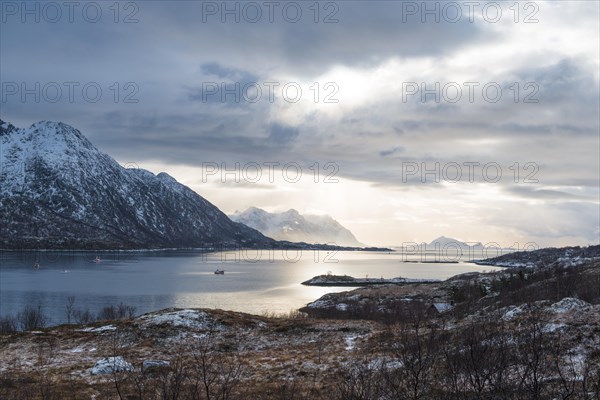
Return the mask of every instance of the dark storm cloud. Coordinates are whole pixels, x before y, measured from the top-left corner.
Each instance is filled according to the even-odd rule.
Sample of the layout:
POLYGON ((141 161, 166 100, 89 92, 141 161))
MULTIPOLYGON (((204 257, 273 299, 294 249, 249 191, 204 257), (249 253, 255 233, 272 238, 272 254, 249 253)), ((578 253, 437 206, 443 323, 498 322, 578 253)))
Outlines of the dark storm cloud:
POLYGON ((411 18, 403 22, 403 2, 367 2, 352 1, 338 3, 340 7, 339 22, 335 24, 290 24, 282 31, 286 59, 308 69, 322 69, 324 65, 337 63, 346 65, 367 67, 375 65, 392 56, 406 57, 440 55, 452 53, 465 44, 482 39, 483 34, 477 25, 471 24, 466 20, 456 23, 423 24, 416 18, 411 18))
MULTIPOLYGON (((185 45, 211 52, 213 57, 225 65, 227 58, 234 64, 242 60, 241 56, 251 64, 258 63, 276 65, 284 65, 286 70, 302 75, 321 72, 333 65, 367 66, 375 65, 392 56, 428 56, 452 53, 466 44, 493 37, 465 18, 455 23, 446 22, 422 24, 419 17, 403 18, 405 11, 403 2, 374 1, 331 2, 337 9, 322 10, 316 24, 313 10, 309 8, 313 3, 303 2, 279 2, 281 8, 273 14, 273 22, 270 22, 266 13, 255 23, 248 22, 248 18, 239 18, 239 23, 235 23, 235 16, 225 15, 226 23, 222 22, 221 10, 227 4, 219 2, 217 15, 208 15, 203 23, 203 6, 201 2, 178 2, 176 6, 155 1, 146 10, 155 16, 160 15, 158 21, 173 28, 167 35, 177 41, 178 45, 185 45), (283 11, 287 3, 300 4, 302 17, 296 22, 290 22, 283 11), (329 20, 326 15, 334 15, 329 20)), ((236 6, 233 2, 228 6, 236 6)))
POLYGON ((278 124, 272 124, 263 135, 250 136, 243 134, 252 121, 241 118, 223 118, 220 114, 208 113, 190 115, 178 114, 163 118, 149 117, 144 115, 112 112, 94 122, 94 131, 107 133, 95 135, 93 142, 101 149, 120 159, 125 159, 131 162, 142 163, 146 160, 160 160, 170 164, 201 166, 203 162, 225 163, 229 165, 252 162, 286 162, 291 161, 304 162, 304 156, 294 155, 287 146, 300 134, 298 129, 278 124), (123 145, 114 149, 115 140, 123 145))
MULTIPOLYGON (((244 65, 259 69, 276 66, 294 74, 307 76, 324 71, 334 65, 366 66, 375 65, 391 57, 433 56, 453 53, 464 45, 492 37, 476 24, 471 23, 465 18, 455 23, 439 23, 423 24, 417 16, 403 20, 403 2, 368 2, 364 1, 332 2, 338 9, 335 13, 336 23, 324 23, 325 10, 315 24, 308 2, 298 2, 302 9, 302 18, 296 23, 288 22, 279 11, 271 23, 266 14, 256 23, 250 23, 243 17, 238 24, 230 15, 223 24, 220 13, 203 18, 203 8, 206 2, 196 1, 152 1, 148 2, 132 2, 138 6, 135 23, 113 23, 112 11, 104 7, 102 19, 97 23, 89 23, 79 17, 72 23, 63 19, 56 23, 33 22, 21 23, 19 16, 9 18, 3 27, 6 36, 19 37, 18 41, 3 39, 3 50, 9 57, 4 59, 4 74, 15 75, 21 70, 26 77, 54 77, 58 75, 83 78, 91 70, 93 75, 115 77, 132 67, 142 67, 141 60, 150 68, 161 65, 170 57, 185 53, 206 64, 210 74, 210 65, 219 65, 220 70, 244 65), (40 58, 47 61, 45 69, 36 68, 40 58)), ((244 6, 242 2, 229 2, 230 5, 244 6)), ((226 2, 215 2, 220 8, 226 6, 226 2)), ((280 2, 281 11, 288 2, 280 2)))
MULTIPOLYGON (((184 131, 190 117, 180 118, 180 105, 190 101, 200 103, 191 111, 200 115, 191 118, 204 122, 207 112, 216 117, 222 111, 208 106, 221 103, 239 109, 247 109, 248 114, 235 116, 239 122, 220 125, 221 130, 235 129, 234 133, 242 136, 260 127, 248 120, 266 117, 266 107, 249 107, 230 96, 205 96, 205 83, 237 82, 242 86, 272 72, 274 66, 277 74, 304 76, 319 74, 336 65, 374 65, 394 56, 431 56, 454 51, 461 46, 481 39, 484 35, 479 26, 463 21, 453 24, 421 24, 416 17, 403 22, 401 4, 393 2, 338 2, 337 23, 323 24, 324 13, 317 24, 310 16, 307 3, 300 3, 305 16, 297 23, 286 22, 279 14, 271 24, 265 17, 257 23, 235 22, 222 23, 219 15, 203 20, 203 2, 134 2, 139 8, 134 16, 137 22, 128 24, 113 22, 111 10, 104 6, 104 16, 99 23, 89 23, 76 16, 74 23, 62 20, 57 23, 22 23, 18 17, 10 18, 2 27, 2 80, 26 84, 30 87, 37 83, 78 81, 79 88, 89 82, 96 82, 102 87, 104 96, 100 102, 86 102, 79 93, 74 102, 68 101, 66 94, 59 102, 33 101, 31 95, 23 102, 17 94, 2 104, 4 117, 24 126, 41 119, 65 120, 95 135, 123 140, 127 138, 102 130, 94 123, 104 115, 128 114, 126 125, 143 124, 126 129, 113 122, 110 127, 124 134, 130 132, 137 141, 153 131, 146 126, 154 119, 166 120, 169 131, 184 131), (113 103, 111 88, 116 81, 121 87, 132 80, 137 86, 136 104, 113 103), (192 63, 193 76, 179 76, 179 71, 187 63, 192 63)), ((212 130, 203 127, 192 133, 192 140, 212 130)), ((230 119, 230 115, 222 114, 219 118, 230 119)))
MULTIPOLYGON (((127 118, 109 114, 94 125, 94 132, 108 132, 102 146, 110 149, 112 139, 123 143, 129 135, 135 140, 146 144, 133 150, 140 159, 150 154, 168 162, 196 164, 199 159, 217 156, 228 162, 243 161, 269 161, 273 159, 273 147, 278 146, 279 157, 300 161, 327 159, 333 150, 341 166, 340 176, 369 181, 385 186, 422 184, 418 176, 402 182, 402 162, 429 163, 498 162, 506 169, 515 162, 539 162, 545 184, 564 185, 596 185, 593 154, 588 164, 568 165, 562 153, 571 141, 571 134, 587 136, 593 141, 597 136, 598 124, 593 117, 594 102, 592 78, 573 62, 564 60, 549 67, 531 68, 530 76, 556 76, 556 71, 568 70, 566 80, 579 82, 576 87, 582 99, 574 102, 571 93, 558 103, 521 104, 509 98, 494 105, 479 101, 473 104, 461 104, 451 111, 430 108, 427 104, 404 104, 400 99, 380 105, 361 107, 332 126, 316 124, 308 119, 295 127, 274 123, 265 124, 269 117, 270 103, 255 104, 238 103, 239 113, 227 113, 218 104, 201 104, 193 114, 161 113, 160 117, 126 113, 127 118), (586 118, 568 119, 557 110, 585 110, 586 118), (557 146, 551 159, 540 151, 531 153, 531 145, 542 150, 562 141, 567 145, 557 146), (465 148, 464 144, 488 139, 500 140, 499 144, 465 148), (377 139, 387 141, 383 150, 377 139), (579 81, 587 76, 588 85, 579 81), (556 117, 541 117, 545 112, 556 117), (285 145, 294 142, 294 150, 285 145)), ((207 63, 198 68, 201 72, 225 79, 236 77, 249 80, 255 78, 242 68, 229 68, 216 63, 207 63)), ((558 92, 568 90, 561 83, 553 84, 557 79, 544 78, 541 92, 553 93, 550 97, 560 99, 558 92)), ((510 176, 500 183, 510 183, 510 176)))
MULTIPOLYGON (((403 20, 403 2, 334 2, 336 9, 322 9, 316 24, 308 3, 300 2, 303 16, 298 23, 290 23, 278 13, 271 23, 266 16, 256 23, 246 22, 243 17, 238 24, 231 17, 223 24, 219 13, 203 18, 204 2, 135 2, 134 23, 114 23, 111 9, 104 7, 101 22, 87 23, 77 13, 74 23, 62 20, 57 23, 22 23, 18 17, 10 18, 2 27, 2 81, 24 82, 29 87, 37 83, 76 81, 80 87, 89 82, 98 83, 104 91, 100 102, 88 102, 78 93, 74 102, 68 101, 66 94, 56 103, 33 101, 31 95, 23 102, 17 94, 2 104, 5 118, 23 126, 41 119, 65 120, 95 136, 123 141, 129 131, 137 141, 145 137, 158 145, 160 138, 153 137, 152 121, 158 119, 172 131, 191 132, 191 141, 212 134, 224 134, 254 137, 259 130, 267 132, 270 128, 257 122, 268 118, 269 104, 251 105, 220 92, 209 96, 206 92, 207 83, 244 85, 266 79, 272 74, 305 77, 323 73, 333 66, 375 66, 392 57, 435 56, 450 54, 463 46, 489 38, 490 34, 465 18, 456 23, 421 24, 418 16, 403 20), (135 104, 123 104, 123 84, 133 82, 138 89, 135 104), (115 122, 97 125, 95 121, 125 113, 125 128, 115 122), (209 124, 192 131, 186 125, 190 119, 209 124), (120 100, 115 104, 112 88, 116 81, 120 87, 120 100), (196 104, 185 111, 194 114, 181 117, 182 105, 196 104), (335 24, 323 22, 335 10, 335 24), (226 108, 238 110, 242 114, 228 115, 226 108), (228 120, 216 126, 213 119, 228 120), (105 126, 120 132, 106 132, 105 126), (182 68, 193 72, 181 75, 182 68), (225 109, 210 106, 226 105, 225 109)), ((121 20, 133 10, 122 10, 121 20)), ((119 151, 121 146, 115 142, 114 150, 119 151)), ((216 2, 220 9, 225 3, 216 2)), ((106 140, 108 152, 112 148, 106 140)), ((287 2, 281 2, 281 10, 287 2)))
MULTIPOLYGON (((107 1, 102 22, 23 23, 13 17, 1 25, 0 81, 28 84, 58 82, 99 83, 104 93, 100 102, 87 101, 79 94, 72 103, 65 97, 55 103, 14 96, 1 103, 2 119, 23 127, 42 119, 68 122, 83 132, 104 151, 121 160, 143 164, 145 160, 198 167, 203 162, 293 162, 305 163, 335 161, 339 166, 338 177, 362 180, 381 187, 403 190, 444 188, 415 176, 403 179, 403 163, 498 162, 506 169, 515 162, 537 162, 540 182, 554 189, 514 187, 509 171, 499 183, 507 195, 526 201, 531 199, 560 203, 569 201, 570 213, 582 224, 586 216, 598 214, 586 203, 595 193, 571 194, 566 187, 579 186, 589 189, 598 186, 598 111, 597 60, 589 64, 590 55, 556 48, 545 57, 517 66, 493 59, 470 62, 453 58, 470 49, 472 55, 501 43, 499 52, 510 51, 519 44, 502 42, 505 34, 495 24, 460 22, 421 23, 419 16, 403 19, 405 1, 336 1, 335 23, 322 23, 329 10, 322 9, 316 24, 307 2, 300 2, 304 17, 292 24, 277 13, 273 23, 264 18, 255 24, 243 20, 222 23, 220 14, 202 17, 205 2, 187 1, 136 2, 138 23, 114 23, 107 1), (244 85, 267 80, 311 82, 340 69, 358 70, 370 77, 382 73, 392 59, 399 67, 397 74, 386 74, 388 82, 367 100, 353 105, 341 101, 331 116, 321 109, 304 110, 300 105, 263 101, 252 103, 219 93, 208 97, 207 83, 244 85), (403 82, 431 80, 443 83, 468 79, 473 75, 482 83, 498 82, 506 95, 496 104, 480 100, 436 103, 431 96, 423 103, 417 95, 404 102, 400 91, 391 92, 403 82), (514 102, 509 89, 514 82, 533 82, 538 86, 537 103, 514 102), (123 102, 128 81, 136 84, 135 102, 123 102), (421 62, 426 67, 402 69, 406 65, 421 62), (119 90, 119 101, 114 101, 114 83, 119 90)), ((514 62, 547 43, 535 42, 526 50, 515 50, 514 62)), ((531 27, 534 31, 555 28, 541 25, 531 27)), ((217 1, 218 6, 244 3, 217 1)), ((543 11, 555 6, 543 2, 543 11)), ((355 90, 340 86, 340 93, 355 90)))

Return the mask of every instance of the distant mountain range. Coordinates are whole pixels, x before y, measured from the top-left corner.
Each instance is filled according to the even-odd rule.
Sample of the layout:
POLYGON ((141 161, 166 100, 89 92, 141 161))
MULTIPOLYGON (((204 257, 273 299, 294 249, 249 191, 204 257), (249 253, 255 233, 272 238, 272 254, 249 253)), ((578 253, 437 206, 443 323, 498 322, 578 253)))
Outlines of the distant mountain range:
POLYGON ((251 247, 269 247, 277 245, 275 241, 240 223, 233 222, 213 204, 165 173, 155 175, 147 170, 124 168, 112 158, 96 149, 79 130, 63 123, 43 121, 22 129, 0 120, 0 248, 81 248, 90 249, 190 247, 236 246, 251 247))
POLYGON ((442 250, 447 249, 449 250, 459 248, 463 249, 482 250, 484 249, 484 245, 480 242, 473 243, 471 244, 464 242, 452 238, 441 236, 426 244, 426 248, 433 250, 438 249, 442 250))
POLYGON ((259 231, 265 235, 277 240, 284 240, 294 242, 300 242, 326 244, 332 244, 343 246, 364 247, 365 245, 359 242, 354 236, 351 231, 344 227, 334 219, 327 215, 302 215, 297 211, 293 209, 280 213, 270 213, 262 209, 250 206, 247 210, 230 215, 230 219, 244 224, 259 231))

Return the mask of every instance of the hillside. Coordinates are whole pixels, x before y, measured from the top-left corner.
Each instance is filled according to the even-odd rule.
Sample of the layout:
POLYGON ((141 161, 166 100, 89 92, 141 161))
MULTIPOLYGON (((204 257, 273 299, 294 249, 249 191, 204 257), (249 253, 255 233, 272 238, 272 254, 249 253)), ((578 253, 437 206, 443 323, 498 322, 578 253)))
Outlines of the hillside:
POLYGON ((511 268, 488 274, 471 273, 428 284, 376 286, 327 295, 307 306, 306 314, 294 313, 284 316, 258 316, 218 310, 169 309, 134 317, 107 312, 108 320, 86 325, 73 324, 24 332, 6 331, 12 320, 0 320, 0 377, 0 397, 13 399, 72 398, 190 399, 205 398, 247 399, 388 400, 401 398, 428 399, 598 399, 600 393, 600 261, 586 261, 577 265, 556 259, 551 267, 511 268))
POLYGON ((99 151, 76 129, 66 124, 44 121, 34 124, 28 128, 20 129, 0 120, 0 247, 9 249, 56 248, 84 248, 88 249, 123 248, 271 246, 275 242, 241 223, 233 222, 213 204, 165 173, 155 174, 142 169, 125 169, 108 155, 99 151))

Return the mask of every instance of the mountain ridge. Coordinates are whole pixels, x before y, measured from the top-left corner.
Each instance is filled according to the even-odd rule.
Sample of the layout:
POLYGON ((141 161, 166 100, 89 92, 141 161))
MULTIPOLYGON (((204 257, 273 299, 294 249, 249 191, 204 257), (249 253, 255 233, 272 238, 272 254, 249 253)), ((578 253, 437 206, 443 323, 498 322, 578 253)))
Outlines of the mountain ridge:
POLYGON ((293 209, 279 213, 271 213, 257 207, 250 207, 242 212, 237 211, 229 217, 233 220, 243 223, 259 231, 265 235, 277 240, 284 240, 296 242, 317 243, 334 243, 341 246, 350 246, 365 247, 365 245, 359 242, 354 236, 351 231, 344 227, 337 221, 328 215, 304 215, 293 209))
POLYGON ((146 170, 124 168, 108 155, 99 151, 80 131, 62 122, 40 121, 27 128, 19 128, 0 119, 0 248, 127 248, 274 246, 275 241, 244 225, 232 221, 214 205, 166 173, 155 174, 146 170))

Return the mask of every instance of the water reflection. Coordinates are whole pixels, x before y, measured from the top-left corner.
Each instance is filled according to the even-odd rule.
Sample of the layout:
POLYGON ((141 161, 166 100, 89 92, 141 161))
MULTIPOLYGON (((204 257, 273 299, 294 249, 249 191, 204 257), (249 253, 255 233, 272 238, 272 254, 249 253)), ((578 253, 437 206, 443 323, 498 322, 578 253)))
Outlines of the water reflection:
POLYGON ((400 253, 342 252, 250 251, 210 253, 195 251, 126 252, 0 252, 0 315, 16 313, 27 305, 40 306, 54 324, 66 321, 65 307, 69 296, 75 296, 77 306, 96 313, 106 306, 122 303, 136 307, 138 314, 168 307, 197 307, 218 308, 253 313, 275 312, 284 313, 298 308, 326 293, 348 290, 347 288, 304 287, 299 282, 327 272, 363 277, 447 278, 463 272, 493 270, 493 267, 482 267, 469 263, 426 263, 406 262, 406 257, 400 253), (214 275, 216 268, 226 270, 224 275, 214 275), (32 267, 37 260, 39 269, 32 267), (92 262, 98 256, 101 262, 92 262))

